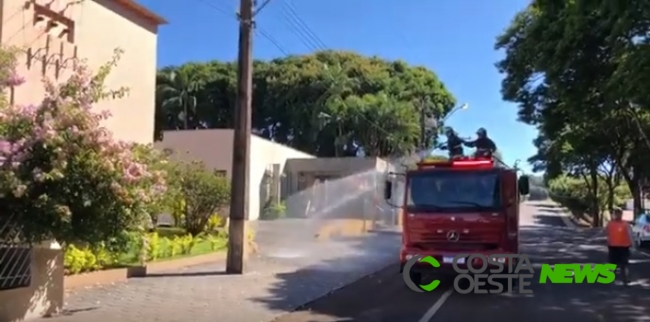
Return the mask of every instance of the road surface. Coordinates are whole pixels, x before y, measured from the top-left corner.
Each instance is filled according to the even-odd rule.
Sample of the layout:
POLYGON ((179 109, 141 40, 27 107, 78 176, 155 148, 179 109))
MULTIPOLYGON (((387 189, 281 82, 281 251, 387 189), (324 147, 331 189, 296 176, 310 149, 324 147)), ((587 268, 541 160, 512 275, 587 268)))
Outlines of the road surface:
MULTIPOLYGON (((635 253, 632 260, 631 275, 634 280, 631 286, 594 284, 566 285, 545 285, 534 283, 531 287, 534 293, 530 295, 511 294, 495 295, 463 295, 452 291, 452 281, 446 280, 443 285, 430 293, 418 293, 407 289, 397 272, 399 266, 393 265, 378 273, 358 281, 328 296, 311 303, 294 312, 281 317, 275 322, 333 322, 343 321, 376 322, 387 321, 422 322, 429 321, 458 322, 473 321, 532 322, 536 321, 579 322, 650 321, 650 254, 635 253)), ((559 210, 549 205, 528 203, 522 206, 522 252, 529 255, 533 264, 540 263, 602 263, 606 257, 605 238, 600 230, 591 229, 578 231, 566 226, 559 210)))
MULTIPOLYGON (((650 255, 635 254, 631 271, 635 284, 627 287, 613 285, 532 285, 533 295, 461 295, 450 290, 451 281, 444 281, 443 285, 431 293, 417 293, 407 289, 398 273, 396 260, 400 237, 395 234, 386 233, 368 237, 351 238, 332 241, 313 241, 312 233, 296 222, 289 228, 270 227, 267 233, 260 227, 260 256, 250 261, 248 273, 243 276, 224 276, 222 262, 140 279, 133 279, 124 284, 78 291, 66 298, 65 315, 46 320, 53 322, 121 321, 126 322, 152 321, 171 322, 255 321, 264 322, 328 322, 357 321, 362 322, 487 321, 522 322, 545 321, 563 322, 618 321, 650 321, 650 255)), ((597 230, 580 230, 566 226, 568 222, 560 210, 548 205, 527 203, 521 206, 521 251, 529 255, 533 263, 602 263, 606 256, 602 233, 597 230)))

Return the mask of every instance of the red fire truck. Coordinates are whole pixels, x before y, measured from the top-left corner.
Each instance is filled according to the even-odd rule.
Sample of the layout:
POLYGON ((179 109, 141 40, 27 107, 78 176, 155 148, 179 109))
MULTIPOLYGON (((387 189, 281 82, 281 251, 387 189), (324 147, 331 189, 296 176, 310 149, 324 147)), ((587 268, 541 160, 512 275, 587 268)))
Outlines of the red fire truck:
MULTIPOLYGON (((518 253, 519 235, 519 200, 521 195, 527 195, 529 191, 528 176, 517 177, 517 170, 497 165, 493 158, 465 157, 446 161, 424 161, 417 164, 417 168, 395 176, 404 176, 404 199, 400 203, 403 229, 400 259, 403 268, 407 261, 415 255, 431 256, 437 259, 441 265, 434 273, 453 273, 452 259, 458 254, 497 254, 518 253)), ((420 283, 422 275, 431 269, 431 265, 415 265, 411 270, 411 278, 416 284, 420 283)), ((384 196, 392 205, 393 184, 394 176, 386 181, 384 196)), ((466 266, 459 262, 460 267, 466 266)))

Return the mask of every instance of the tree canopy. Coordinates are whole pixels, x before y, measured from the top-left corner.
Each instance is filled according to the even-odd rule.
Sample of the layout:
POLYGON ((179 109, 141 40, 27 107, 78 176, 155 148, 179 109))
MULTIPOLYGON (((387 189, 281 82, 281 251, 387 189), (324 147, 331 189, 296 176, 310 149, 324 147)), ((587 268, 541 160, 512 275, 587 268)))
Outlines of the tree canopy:
MULTIPOLYGON (((456 104, 455 99, 433 72, 423 67, 412 67, 401 61, 389 61, 376 57, 365 57, 351 52, 323 51, 309 55, 288 57, 254 63, 253 124, 254 133, 263 137, 318 156, 355 156, 361 151, 369 156, 406 155, 421 146, 421 115, 440 121, 456 104)), ((161 69, 158 74, 156 120, 156 139, 161 139, 162 130, 208 128, 232 128, 236 98, 236 63, 213 61, 205 63, 192 63, 161 69)), ((433 142, 436 136, 434 131, 428 131, 425 142, 433 142)))
POLYGON ((520 120, 537 128, 540 134, 534 143, 539 152, 529 160, 536 170, 545 170, 548 180, 565 176, 580 181, 587 191, 588 207, 596 222, 604 207, 612 208, 619 196, 616 189, 620 182, 625 182, 636 200, 636 208, 640 208, 641 187, 648 175, 650 142, 644 136, 650 126, 650 94, 647 90, 650 76, 650 51, 649 42, 650 3, 636 0, 622 2, 574 0, 570 1, 536 0, 515 17, 509 27, 497 39, 496 48, 505 51, 506 57, 496 65, 505 76, 501 89, 504 99, 518 103, 520 120), (607 199, 606 206, 598 200, 602 198, 607 199))

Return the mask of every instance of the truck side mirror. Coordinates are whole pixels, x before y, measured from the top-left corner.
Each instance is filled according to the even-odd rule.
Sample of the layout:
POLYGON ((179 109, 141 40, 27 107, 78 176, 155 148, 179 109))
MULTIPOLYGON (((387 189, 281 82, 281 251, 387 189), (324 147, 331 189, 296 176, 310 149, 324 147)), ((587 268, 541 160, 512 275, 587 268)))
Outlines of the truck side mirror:
POLYGON ((529 183, 529 177, 525 175, 522 175, 518 180, 518 187, 520 195, 528 195, 529 193, 530 188, 529 183))
POLYGON ((389 200, 391 199, 392 195, 392 182, 390 181, 385 181, 384 190, 384 199, 389 200))

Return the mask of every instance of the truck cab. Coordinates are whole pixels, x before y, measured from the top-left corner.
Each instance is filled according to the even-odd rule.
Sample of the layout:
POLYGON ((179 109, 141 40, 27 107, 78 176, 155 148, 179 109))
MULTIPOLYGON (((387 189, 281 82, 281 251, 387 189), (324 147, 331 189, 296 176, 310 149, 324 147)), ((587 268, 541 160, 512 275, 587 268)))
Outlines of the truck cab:
MULTIPOLYGON (((400 213, 402 225, 402 245, 399 256, 402 269, 408 260, 417 255, 435 257, 441 265, 435 273, 447 272, 453 274, 452 261, 457 254, 483 254, 487 256, 494 254, 518 253, 519 241, 519 210, 520 196, 528 194, 528 177, 524 176, 517 178, 517 170, 500 166, 491 158, 473 158, 466 157, 451 160, 421 161, 415 168, 386 181, 384 197, 391 201, 393 192, 393 180, 398 176, 403 177, 404 190, 402 202, 396 206, 402 208, 400 213)), ((415 265, 412 269, 412 280, 417 284, 421 276, 421 270, 431 269, 430 265, 415 265)))

